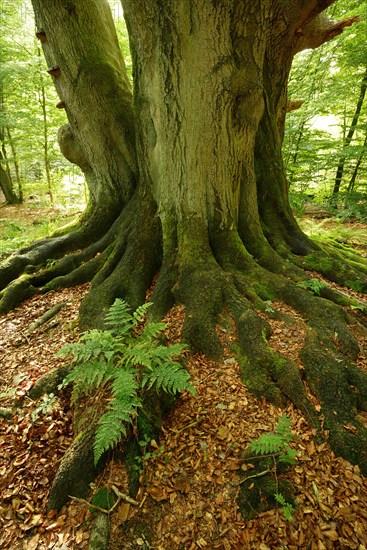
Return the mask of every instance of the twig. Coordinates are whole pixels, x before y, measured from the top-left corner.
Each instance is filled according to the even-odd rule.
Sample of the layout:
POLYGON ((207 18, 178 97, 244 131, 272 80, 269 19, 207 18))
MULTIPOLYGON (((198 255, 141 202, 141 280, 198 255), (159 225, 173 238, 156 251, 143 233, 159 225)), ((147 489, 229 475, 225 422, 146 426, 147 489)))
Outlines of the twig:
POLYGON ((139 502, 124 494, 119 491, 115 485, 112 485, 112 489, 119 498, 124 500, 129 503, 136 506, 139 506, 139 502))
POLYGON ((69 495, 70 499, 80 503, 86 504, 90 507, 99 511, 106 514, 110 514, 115 509, 119 502, 119 500, 116 501, 112 507, 108 510, 96 505, 91 504, 90 502, 82 498, 75 497, 69 495))
POLYGON ((125 500, 127 502, 136 506, 140 505, 137 501, 126 495, 120 492, 116 487, 117 486, 112 485, 112 489, 118 498, 110 509, 106 509, 101 507, 97 505, 91 504, 88 500, 69 495, 69 498, 77 502, 85 504, 92 508, 101 512, 108 515, 112 513, 116 507, 117 507, 121 500, 125 500))
POLYGON ((200 421, 201 420, 197 420, 185 425, 176 432, 177 433, 179 433, 186 430, 187 429, 196 426, 200 421))
POLYGON ((240 485, 249 480, 249 479, 261 477, 271 472, 271 471, 272 470, 269 469, 265 470, 256 474, 254 474, 250 476, 246 477, 246 478, 239 482, 239 486, 240 485))

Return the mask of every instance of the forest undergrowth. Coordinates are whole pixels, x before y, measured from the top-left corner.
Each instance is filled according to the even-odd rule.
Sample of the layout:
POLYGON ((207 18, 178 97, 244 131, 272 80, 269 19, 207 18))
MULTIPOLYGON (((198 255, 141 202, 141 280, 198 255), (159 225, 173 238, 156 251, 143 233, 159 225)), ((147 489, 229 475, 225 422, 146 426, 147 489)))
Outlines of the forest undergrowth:
MULTIPOLYGON (((240 379, 240 367, 233 349, 235 335, 231 326, 217 329, 225 351, 221 362, 210 361, 201 354, 187 355, 187 365, 197 396, 185 392, 165 419, 159 440, 143 442, 145 452, 141 463, 140 488, 132 502, 120 497, 110 516, 112 529, 109 548, 195 549, 200 548, 260 548, 264 550, 278 547, 319 549, 348 548, 364 549, 367 529, 367 480, 360 473, 359 468, 334 455, 327 442, 317 443, 305 417, 291 404, 284 410, 252 395, 240 379), (237 502, 243 476, 252 466, 244 464, 244 452, 251 441, 275 430, 282 414, 291 419, 292 446, 298 453, 295 465, 288 470, 286 476, 295 489, 294 521, 286 521, 281 508, 263 512, 254 519, 244 521, 237 502)), ((26 398, 13 417, 1 419, 1 442, 4 450, 0 459, 1 488, 0 547, 33 550, 75 548, 87 548, 94 509, 82 500, 71 500, 58 512, 46 512, 49 489, 61 458, 72 441, 72 414, 67 392, 58 397, 44 397, 35 402, 26 398)), ((64 344, 78 339, 77 313, 80 301, 88 289, 88 284, 32 297, 13 311, 0 316, 0 360, 4 370, 0 406, 5 408, 17 398, 24 396, 40 376, 62 363, 55 355, 64 344), (60 304, 64 306, 53 319, 36 329, 29 330, 33 323, 51 308, 60 304)), ((304 341, 304 319, 290 307, 274 300, 268 307, 292 319, 292 324, 262 314, 271 325, 270 346, 277 352, 296 361, 302 370, 298 355, 304 341)), ((116 452, 107 467, 91 487, 91 498, 103 487, 117 495, 128 495, 126 471, 116 452)), ((176 343, 180 339, 184 313, 183 308, 175 306, 165 319, 167 343, 176 343)), ((367 371, 367 338, 358 335, 361 351, 357 366, 367 371)), ((367 414, 360 413, 360 422, 367 426, 367 414)), ((366 243, 361 242, 361 251, 367 251, 366 243)), ((340 289, 357 298, 357 293, 340 289)), ((333 222, 324 223, 330 229, 333 222)))

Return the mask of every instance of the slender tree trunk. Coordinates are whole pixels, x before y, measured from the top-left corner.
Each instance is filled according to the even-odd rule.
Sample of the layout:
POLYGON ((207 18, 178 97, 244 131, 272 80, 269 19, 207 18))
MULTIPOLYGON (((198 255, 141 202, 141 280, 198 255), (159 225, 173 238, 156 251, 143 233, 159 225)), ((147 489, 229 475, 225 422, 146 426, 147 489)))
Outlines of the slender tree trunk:
MULTIPOLYGON (((367 67, 361 82, 360 92, 355 111, 349 130, 344 140, 343 149, 347 148, 352 141, 358 123, 366 92, 367 88, 367 67)), ((332 194, 331 200, 335 202, 336 197, 339 192, 343 177, 346 158, 343 154, 339 160, 339 161, 336 173, 335 182, 332 194)))
POLYGON ((23 201, 23 190, 22 183, 20 175, 16 149, 14 144, 9 126, 6 126, 6 131, 10 146, 12 154, 13 161, 15 173, 16 175, 16 180, 18 189, 18 193, 19 201, 21 204, 23 201))
POLYGON ((4 194, 7 204, 19 204, 20 200, 14 192, 12 183, 11 179, 7 170, 3 168, 1 162, 5 160, 2 152, 0 150, 0 186, 4 194))
POLYGON ((60 6, 62 17, 55 17, 54 6, 46 4, 40 0, 33 0, 37 28, 45 32, 45 40, 42 45, 49 68, 49 72, 53 79, 61 101, 64 102, 70 125, 64 128, 59 135, 61 150, 70 161, 79 164, 85 174, 90 192, 90 203, 87 212, 89 216, 92 212, 98 215, 98 222, 94 221, 95 230, 104 225, 108 226, 112 219, 116 217, 132 195, 136 184, 136 165, 131 91, 109 8, 104 2, 83 4, 63 2, 60 6), (93 42, 89 39, 93 35, 93 42))
MULTIPOLYGON (((357 178, 358 172, 362 162, 365 155, 365 151, 362 151, 359 156, 352 175, 348 186, 347 193, 349 193, 353 191, 355 183, 357 178)), ((367 146, 367 134, 366 134, 363 146, 365 149, 367 146)))
POLYGON ((54 197, 52 187, 52 180, 50 168, 49 147, 48 124, 45 89, 44 83, 43 70, 40 60, 41 60, 41 51, 39 46, 37 50, 39 60, 40 80, 40 88, 38 91, 38 98, 42 113, 43 129, 43 154, 46 177, 47 185, 47 190, 50 200, 52 208, 55 204, 54 197))

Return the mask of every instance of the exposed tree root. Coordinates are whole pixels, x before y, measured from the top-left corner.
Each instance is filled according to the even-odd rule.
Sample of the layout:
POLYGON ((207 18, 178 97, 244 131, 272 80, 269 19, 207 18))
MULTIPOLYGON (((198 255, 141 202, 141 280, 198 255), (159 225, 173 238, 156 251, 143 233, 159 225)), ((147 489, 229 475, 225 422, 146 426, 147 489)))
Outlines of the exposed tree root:
MULTIPOLYGON (((82 327, 102 326, 106 311, 116 297, 123 297, 134 309, 145 301, 147 291, 158 272, 152 295, 152 316, 161 318, 174 303, 184 304, 186 313, 182 336, 192 349, 219 359, 223 351, 216 327, 225 316, 235 322, 238 346, 235 352, 239 358, 243 381, 253 393, 281 406, 289 399, 302 411, 311 426, 317 429, 321 438, 325 429, 335 452, 361 467, 362 473, 367 474, 367 431, 358 419, 358 411, 367 411, 367 373, 360 370, 354 364, 359 352, 358 343, 350 325, 358 321, 353 307, 364 308, 358 301, 328 287, 321 288, 319 297, 300 285, 311 278, 304 272, 304 268, 317 270, 335 281, 357 281, 365 286, 366 260, 351 257, 342 265, 338 256, 332 257, 330 251, 316 247, 307 256, 296 256, 285 247, 283 257, 262 241, 252 244, 251 254, 236 230, 208 232, 208 228, 196 220, 184 221, 165 227, 162 247, 162 229, 156 214, 155 204, 148 195, 141 196, 137 194, 108 231, 76 252, 69 254, 45 268, 37 270, 39 263, 44 264, 50 251, 56 249, 56 241, 45 241, 16 255, 4 269, 8 280, 11 272, 17 274, 25 267, 36 272, 17 276, 1 294, 0 311, 7 311, 32 294, 72 285, 93 279, 91 290, 82 303, 80 317, 82 327), (286 304, 303 317, 307 331, 305 343, 298 359, 291 360, 273 349, 270 344, 271 326, 265 315, 280 315, 269 306, 277 300, 286 304), (322 408, 317 411, 308 397, 305 381, 322 408), (135 213, 139 204, 139 217, 135 213)), ((69 495, 85 496, 96 471, 93 461, 93 444, 96 420, 92 424, 87 411, 81 424, 89 423, 88 428, 78 427, 75 441, 63 460, 51 491, 49 508, 60 508, 69 495)), ((126 441, 125 461, 133 464, 137 457, 136 434, 126 441)), ((140 416, 138 432, 154 438, 159 428, 140 416)), ((61 380, 57 373, 49 382, 34 390, 36 396, 61 380)), ((136 493, 138 480, 132 477, 131 491, 136 493)), ((161 409, 152 411, 151 418, 161 418, 161 409)), ((362 311, 358 313, 360 322, 365 323, 362 311)), ((156 398, 153 409, 159 404, 161 398, 156 398)))

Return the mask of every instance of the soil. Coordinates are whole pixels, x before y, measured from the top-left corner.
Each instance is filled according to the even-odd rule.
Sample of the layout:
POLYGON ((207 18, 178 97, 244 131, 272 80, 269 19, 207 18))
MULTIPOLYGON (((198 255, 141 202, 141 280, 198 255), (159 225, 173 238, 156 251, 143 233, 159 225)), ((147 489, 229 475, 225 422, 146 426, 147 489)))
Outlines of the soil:
MULTIPOLYGON (((237 361, 232 346, 235 340, 231 327, 218 328, 226 352, 221 362, 214 362, 201 355, 188 355, 188 368, 198 395, 184 394, 165 419, 160 440, 150 442, 150 458, 144 460, 140 488, 133 504, 122 499, 110 515, 112 528, 109 550, 134 548, 175 549, 308 549, 315 550, 348 548, 364 550, 367 543, 367 481, 357 467, 334 455, 327 442, 316 445, 311 430, 302 414, 292 406, 282 410, 252 396, 241 380, 237 361), (244 463, 243 454, 251 440, 275 430, 280 416, 285 414, 291 419, 293 438, 291 445, 298 453, 296 464, 288 470, 287 477, 294 487, 296 499, 293 521, 287 521, 281 509, 271 510, 246 523, 242 518, 236 501, 244 471, 252 466, 244 463)), ((26 398, 13 417, 1 420, 0 430, 1 456, 0 547, 6 549, 42 550, 47 549, 88 548, 92 515, 88 503, 72 500, 57 513, 45 511, 51 483, 61 458, 72 440, 71 412, 67 392, 58 397, 32 402, 26 398)), ((88 289, 88 284, 32 298, 13 311, 0 317, 1 407, 6 407, 25 394, 40 376, 62 362, 54 355, 65 343, 78 339, 77 313, 80 301, 88 289), (57 303, 66 304, 58 315, 32 332, 27 331, 31 324, 57 303)), ((267 317, 272 326, 271 347, 301 364, 297 358, 304 338, 304 320, 290 308, 275 302, 270 305, 292 318, 292 326, 267 317)), ((92 487, 91 496, 102 486, 128 494, 126 471, 116 455, 92 487)), ((185 311, 176 306, 166 318, 168 343, 179 341, 185 311)), ((367 369, 367 338, 359 336, 361 351, 358 361, 359 367, 367 369)), ((367 423, 367 416, 363 413, 360 420, 367 423)))

